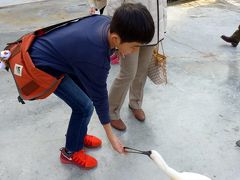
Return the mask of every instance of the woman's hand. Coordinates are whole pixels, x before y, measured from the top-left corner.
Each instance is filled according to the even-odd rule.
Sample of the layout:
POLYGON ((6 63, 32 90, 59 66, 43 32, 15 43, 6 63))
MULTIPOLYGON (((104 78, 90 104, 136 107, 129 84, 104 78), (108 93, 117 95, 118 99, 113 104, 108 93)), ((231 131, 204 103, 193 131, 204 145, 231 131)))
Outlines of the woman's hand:
POLYGON ((111 138, 112 139, 109 139, 110 142, 114 150, 115 150, 119 153, 123 153, 124 152, 124 148, 122 147, 124 147, 122 143, 121 142, 118 137, 117 137, 113 134, 111 138))
POLYGON ((119 153, 124 153, 124 148, 122 147, 124 147, 120 140, 112 133, 112 130, 109 122, 108 124, 104 125, 104 128, 107 136, 114 150, 115 150, 119 153))

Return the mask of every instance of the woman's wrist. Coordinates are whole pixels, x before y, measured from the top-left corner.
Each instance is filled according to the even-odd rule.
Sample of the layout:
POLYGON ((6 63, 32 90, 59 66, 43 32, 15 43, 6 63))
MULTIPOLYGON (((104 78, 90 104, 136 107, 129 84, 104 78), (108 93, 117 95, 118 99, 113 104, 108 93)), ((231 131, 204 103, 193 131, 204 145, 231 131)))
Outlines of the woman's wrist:
POLYGON ((105 132, 109 140, 111 141, 114 135, 113 134, 112 129, 110 125, 110 123, 103 125, 105 132))

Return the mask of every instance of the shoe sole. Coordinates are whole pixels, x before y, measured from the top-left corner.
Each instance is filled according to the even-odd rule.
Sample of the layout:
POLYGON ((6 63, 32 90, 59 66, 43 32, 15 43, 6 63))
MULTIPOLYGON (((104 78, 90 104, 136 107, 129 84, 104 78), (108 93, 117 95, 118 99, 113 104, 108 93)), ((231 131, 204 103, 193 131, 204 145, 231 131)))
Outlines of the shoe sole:
POLYGON ((97 149, 102 147, 102 143, 101 145, 95 146, 88 146, 84 145, 84 147, 91 149, 97 149))

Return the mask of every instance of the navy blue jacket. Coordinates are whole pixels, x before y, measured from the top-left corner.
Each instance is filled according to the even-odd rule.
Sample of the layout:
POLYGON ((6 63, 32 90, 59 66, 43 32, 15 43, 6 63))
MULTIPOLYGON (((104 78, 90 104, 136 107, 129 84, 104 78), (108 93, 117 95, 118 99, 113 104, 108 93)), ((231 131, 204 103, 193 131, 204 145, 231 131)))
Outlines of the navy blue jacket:
POLYGON ((74 78, 79 82, 78 84, 81 88, 89 97, 92 100, 99 118, 102 124, 106 124, 110 122, 109 115, 108 93, 107 88, 107 83, 106 83, 110 68, 110 54, 111 52, 108 41, 108 33, 110 22, 110 18, 103 16, 92 16, 56 29, 41 37, 38 37, 34 42, 29 52, 36 67, 56 77, 60 76, 62 74, 67 74, 74 78))

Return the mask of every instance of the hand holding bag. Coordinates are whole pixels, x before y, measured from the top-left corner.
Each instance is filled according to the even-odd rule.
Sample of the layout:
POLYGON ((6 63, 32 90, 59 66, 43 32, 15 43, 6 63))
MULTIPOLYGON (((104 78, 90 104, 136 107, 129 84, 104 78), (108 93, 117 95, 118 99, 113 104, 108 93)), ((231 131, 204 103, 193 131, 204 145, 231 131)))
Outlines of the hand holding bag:
POLYGON ((158 45, 154 48, 151 61, 148 68, 148 73, 147 75, 154 84, 159 85, 163 83, 167 84, 167 73, 166 62, 166 58, 163 47, 162 43, 161 41, 161 45, 163 54, 160 54, 159 51, 159 45, 158 45))

